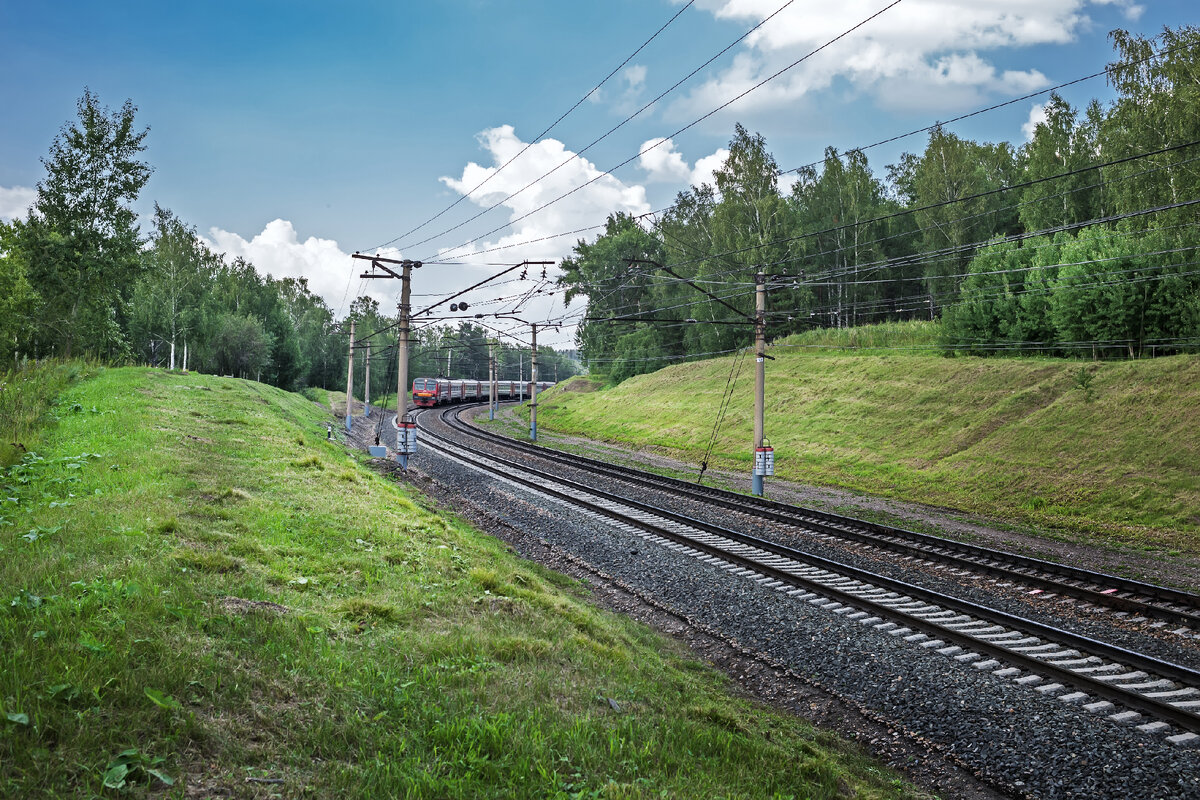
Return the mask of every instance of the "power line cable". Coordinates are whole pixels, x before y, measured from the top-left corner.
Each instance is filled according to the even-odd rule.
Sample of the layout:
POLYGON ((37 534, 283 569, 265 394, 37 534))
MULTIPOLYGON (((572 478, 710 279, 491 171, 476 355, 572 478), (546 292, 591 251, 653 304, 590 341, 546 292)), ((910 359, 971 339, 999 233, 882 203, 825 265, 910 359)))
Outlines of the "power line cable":
POLYGON ((736 357, 732 359, 731 368, 719 407, 718 412, 715 416, 713 428, 702 460, 696 483, 701 484, 715 445, 720 426, 731 403, 737 378, 740 376, 741 366, 745 359, 746 349, 741 349, 736 357))
MULTIPOLYGON (((651 107, 710 64, 719 58, 792 4, 796 0, 788 0, 781 7, 732 42, 722 50, 697 67, 670 87, 583 148, 574 153, 551 169, 519 189, 460 223, 412 245, 412 247, 420 246, 461 228, 523 193, 576 159, 651 107)), ((526 150, 534 144, 526 144, 526 150)))
POLYGON ((668 140, 688 130, 745 97, 759 88, 831 46, 902 2, 904 0, 893 0, 889 4, 870 15, 842 33, 747 89, 690 123, 652 145, 642 149, 633 156, 534 209, 464 243, 450 250, 461 250, 480 240, 533 215, 583 189, 663 144, 668 140))
MULTIPOLYGON (((855 147, 838 154, 842 158, 854 152, 861 152, 898 141, 922 133, 931 132, 936 129, 1027 100, 1125 69, 1137 66, 1191 45, 1187 44, 1163 49, 1141 59, 1108 65, 1102 70, 1035 92, 1030 93, 958 116, 866 145, 855 147)), ((778 171, 778 175, 801 171, 824 163, 825 158, 798 167, 778 171)))
POLYGON ((545 136, 596 92, 653 41, 685 11, 694 4, 695 0, 689 0, 653 34, 597 84, 545 129, 538 134, 517 153, 493 171, 479 183, 444 209, 407 232, 371 249, 376 250, 391 244, 414 233, 444 215, 484 186, 503 170, 519 158, 545 136))
MULTIPOLYGON (((983 108, 898 135, 867 145, 862 145, 838 152, 836 157, 843 158, 854 152, 860 152, 937 128, 942 127, 1040 95, 1083 82, 1097 77, 1133 67, 1190 46, 1178 45, 1160 50, 1142 59, 1110 65, 1103 70, 1035 92, 983 108)), ((552 234, 535 239, 501 245, 476 252, 470 255, 481 255, 548 241, 566 236, 582 234, 606 227, 603 223, 567 232, 552 234)), ((780 175, 819 165, 826 160, 822 159, 802 166, 776 171, 780 175)), ((638 215, 638 219, 667 212, 671 208, 664 208, 638 215)), ((423 263, 444 263, 435 261, 427 261, 423 263)))

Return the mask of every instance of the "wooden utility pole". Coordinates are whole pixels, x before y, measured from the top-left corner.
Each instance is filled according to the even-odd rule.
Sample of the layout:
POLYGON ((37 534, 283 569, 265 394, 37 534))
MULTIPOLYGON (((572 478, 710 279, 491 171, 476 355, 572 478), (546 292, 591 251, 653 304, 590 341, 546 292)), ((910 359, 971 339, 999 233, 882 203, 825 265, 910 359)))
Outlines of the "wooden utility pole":
POLYGON ((350 324, 348 366, 348 371, 346 395, 346 403, 345 426, 348 433, 351 429, 352 421, 352 405, 353 401, 352 390, 353 389, 355 320, 351 317, 350 324))
POLYGON ((410 317, 410 294, 412 269, 422 266, 420 261, 391 259, 355 253, 352 257, 371 261, 373 268, 383 272, 362 273, 361 278, 397 278, 401 280, 401 296, 398 325, 399 333, 397 364, 397 411, 394 423, 397 434, 397 460, 403 469, 407 469, 408 457, 415 453, 417 441, 415 423, 407 418, 409 397, 408 372, 410 317), (391 268, 387 264, 399 265, 402 269, 399 273, 391 268))

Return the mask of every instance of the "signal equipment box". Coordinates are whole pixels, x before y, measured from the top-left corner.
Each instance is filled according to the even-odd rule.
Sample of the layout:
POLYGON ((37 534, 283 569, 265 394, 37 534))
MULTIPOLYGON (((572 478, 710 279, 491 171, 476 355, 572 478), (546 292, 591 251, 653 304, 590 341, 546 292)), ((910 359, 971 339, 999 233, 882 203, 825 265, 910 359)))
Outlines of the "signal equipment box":
POLYGON ((757 476, 773 476, 774 472, 774 452, 771 446, 756 448, 755 453, 753 474, 757 476))
POLYGON ((397 425, 397 453, 404 455, 413 455, 417 450, 417 443, 418 437, 416 424, 412 419, 407 419, 397 425))

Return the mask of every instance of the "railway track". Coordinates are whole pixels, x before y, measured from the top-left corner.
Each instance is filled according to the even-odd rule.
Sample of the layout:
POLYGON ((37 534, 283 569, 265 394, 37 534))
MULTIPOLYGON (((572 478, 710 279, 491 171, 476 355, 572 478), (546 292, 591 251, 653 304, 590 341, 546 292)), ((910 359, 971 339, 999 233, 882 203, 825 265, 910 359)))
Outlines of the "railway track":
POLYGON ((640 488, 669 493, 722 508, 740 516, 777 523, 814 535, 924 562, 989 577, 996 582, 1025 587, 1027 594, 1041 599, 1072 598, 1075 611, 1116 612, 1126 625, 1144 624, 1181 637, 1200 638, 1200 596, 1174 589, 1023 556, 912 531, 708 487, 576 455, 560 453, 475 428, 462 422, 455 411, 443 413, 444 422, 462 435, 573 468, 582 468, 640 488))
MULTIPOLYGON (((986 672, 1028 690, 1165 739, 1173 745, 1200 745, 1200 671, 872 572, 796 550, 788 546, 683 515, 558 476, 523 463, 458 444, 424 426, 424 444, 476 470, 566 503, 595 519, 601 519, 641 539, 724 570, 871 629, 986 672)), ((457 433, 467 432, 457 419, 452 425, 457 433)), ((456 411, 446 410, 438 415, 446 421, 456 411)))

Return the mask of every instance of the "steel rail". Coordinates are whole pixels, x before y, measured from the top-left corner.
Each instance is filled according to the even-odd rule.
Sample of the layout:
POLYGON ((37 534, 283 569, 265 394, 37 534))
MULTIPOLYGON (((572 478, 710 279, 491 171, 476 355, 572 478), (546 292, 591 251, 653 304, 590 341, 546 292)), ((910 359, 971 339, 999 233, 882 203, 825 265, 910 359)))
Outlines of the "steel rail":
POLYGON ((869 607, 873 614, 900 621, 906 626, 932 632, 936 637, 1000 658, 1035 673, 1047 675, 1114 702, 1173 723, 1187 731, 1200 734, 1200 715, 1072 670, 900 611, 862 596, 794 574, 623 513, 612 508, 580 497, 581 492, 770 553, 840 574, 863 583, 1007 627, 1098 656, 1104 656, 1122 665, 1200 688, 1200 672, 1001 611, 813 555, 577 483, 498 456, 474 454, 426 427, 426 433, 446 444, 432 447, 465 462, 485 458, 503 468, 500 477, 616 520, 742 566, 766 576, 826 596, 835 596, 840 603, 860 608, 869 607), (522 472, 564 487, 560 489, 518 475, 522 472))
POLYGON ((1002 551, 872 522, 709 487, 699 488, 694 484, 674 478, 571 454, 564 454, 497 434, 479 430, 456 419, 460 432, 554 461, 607 474, 618 479, 653 486, 741 513, 760 517, 795 527, 811 529, 831 536, 923 558, 935 558, 981 572, 1072 597, 1094 604, 1131 612, 1200 630, 1200 612, 1168 608, 1117 595, 1112 591, 1134 593, 1166 603, 1200 609, 1200 596, 1179 590, 1002 551), (1030 569, 1060 576, 1065 580, 1082 581, 1108 589, 1094 589, 1028 573, 1030 569))

